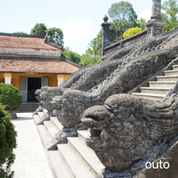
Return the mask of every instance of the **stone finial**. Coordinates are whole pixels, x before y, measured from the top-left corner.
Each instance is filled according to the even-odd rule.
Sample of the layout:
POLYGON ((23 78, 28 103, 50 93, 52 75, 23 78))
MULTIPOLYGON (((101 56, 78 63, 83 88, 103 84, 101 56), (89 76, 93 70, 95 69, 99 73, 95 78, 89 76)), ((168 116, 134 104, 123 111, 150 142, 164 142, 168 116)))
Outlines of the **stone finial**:
POLYGON ((103 18, 104 22, 107 22, 108 20, 108 18, 106 14, 103 18))
POLYGON ((161 0, 152 0, 152 14, 151 19, 161 19, 161 0))

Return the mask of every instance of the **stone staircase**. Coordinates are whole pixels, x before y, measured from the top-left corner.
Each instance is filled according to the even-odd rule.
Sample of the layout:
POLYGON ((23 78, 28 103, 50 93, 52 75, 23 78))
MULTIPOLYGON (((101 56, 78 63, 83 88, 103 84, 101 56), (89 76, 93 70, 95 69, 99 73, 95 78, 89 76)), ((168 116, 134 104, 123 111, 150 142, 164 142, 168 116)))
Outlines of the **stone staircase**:
MULTIPOLYGON (((39 134, 44 148, 46 153, 48 162, 50 166, 54 178, 95 178, 97 174, 101 173, 102 169, 104 169, 104 167, 95 154, 93 150, 86 146, 85 141, 85 136, 90 135, 89 131, 87 130, 79 130, 78 133, 78 137, 69 137, 67 138, 68 142, 67 144, 58 144, 56 148, 56 150, 52 150, 48 151, 46 148, 46 144, 50 141, 51 141, 55 134, 62 130, 64 128, 63 127, 60 123, 56 117, 50 117, 50 121, 45 121, 44 120, 43 125, 36 125, 39 134)), ((44 109, 43 110, 43 111, 35 115, 33 115, 33 117, 35 124, 39 121, 42 116, 48 111, 44 109)))
POLYGON ((39 104, 39 102, 23 102, 19 108, 18 107, 17 112, 33 112, 37 109, 35 108, 38 108, 39 104))
POLYGON ((164 98, 168 92, 170 88, 172 88, 177 80, 178 80, 178 65, 172 65, 173 70, 165 70, 164 72, 164 76, 156 76, 156 80, 158 81, 149 81, 149 87, 140 87, 140 93, 138 92, 134 92, 130 94, 137 96, 148 99, 156 100, 160 100, 164 98))

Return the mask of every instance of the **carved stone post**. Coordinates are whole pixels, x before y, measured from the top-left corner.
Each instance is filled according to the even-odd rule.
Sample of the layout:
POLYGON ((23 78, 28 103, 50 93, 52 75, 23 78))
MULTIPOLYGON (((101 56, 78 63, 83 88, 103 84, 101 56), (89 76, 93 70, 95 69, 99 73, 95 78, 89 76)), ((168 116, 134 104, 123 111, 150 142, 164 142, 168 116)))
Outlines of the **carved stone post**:
POLYGON ((152 13, 151 20, 146 24, 147 28, 147 35, 150 36, 156 36, 162 33, 163 33, 163 29, 166 24, 166 23, 161 20, 161 0, 152 0, 152 13))
POLYGON ((109 18, 105 15, 103 19, 104 21, 105 22, 101 24, 102 28, 102 45, 101 56, 104 56, 104 48, 108 46, 109 44, 110 46, 110 38, 109 29, 110 23, 107 23, 108 19, 109 18))

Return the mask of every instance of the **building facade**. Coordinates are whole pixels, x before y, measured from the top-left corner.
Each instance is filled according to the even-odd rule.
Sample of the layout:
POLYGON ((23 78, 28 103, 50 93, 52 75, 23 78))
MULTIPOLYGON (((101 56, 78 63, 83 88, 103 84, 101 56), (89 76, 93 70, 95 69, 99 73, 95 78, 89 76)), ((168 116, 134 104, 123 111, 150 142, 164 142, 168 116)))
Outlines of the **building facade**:
POLYGON ((17 88, 21 91, 23 97, 23 101, 36 101, 35 94, 34 95, 35 90, 40 88, 43 86, 59 86, 63 82, 73 73, 79 70, 80 66, 72 62, 61 57, 61 53, 64 46, 54 44, 47 41, 46 37, 38 36, 1 33, 0 34, 0 82, 11 84, 17 88))

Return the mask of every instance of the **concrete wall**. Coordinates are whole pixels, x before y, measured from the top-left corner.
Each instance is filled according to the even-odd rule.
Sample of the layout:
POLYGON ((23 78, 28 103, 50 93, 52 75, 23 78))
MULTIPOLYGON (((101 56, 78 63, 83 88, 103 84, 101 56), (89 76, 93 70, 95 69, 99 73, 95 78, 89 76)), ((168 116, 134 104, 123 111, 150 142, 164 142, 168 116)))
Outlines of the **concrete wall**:
MULTIPOLYGON (((48 85, 51 86, 56 85, 56 86, 58 85, 57 81, 57 77, 63 78, 64 80, 62 81, 64 81, 71 75, 69 74, 58 74, 61 76, 59 76, 56 74, 33 74, 17 73, 12 73, 12 80, 11 78, 12 85, 19 89, 20 89, 20 77, 47 77, 48 79, 48 85)), ((0 82, 4 82, 4 79, 5 73, 0 73, 0 82)))
POLYGON ((39 55, 54 56, 58 56, 60 57, 61 55, 61 51, 63 50, 58 49, 60 50, 50 50, 34 49, 18 48, 10 48, 0 47, 0 53, 21 54, 35 55, 39 55))
POLYGON ((105 56, 106 56, 118 50, 119 49, 123 48, 130 45, 134 45, 136 44, 144 38, 147 37, 147 30, 144 30, 132 36, 122 40, 118 42, 112 44, 106 47, 105 46, 104 52, 105 56))
POLYGON ((4 82, 4 73, 0 73, 0 82, 4 82))

